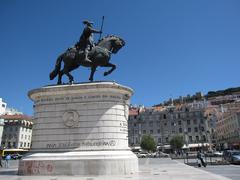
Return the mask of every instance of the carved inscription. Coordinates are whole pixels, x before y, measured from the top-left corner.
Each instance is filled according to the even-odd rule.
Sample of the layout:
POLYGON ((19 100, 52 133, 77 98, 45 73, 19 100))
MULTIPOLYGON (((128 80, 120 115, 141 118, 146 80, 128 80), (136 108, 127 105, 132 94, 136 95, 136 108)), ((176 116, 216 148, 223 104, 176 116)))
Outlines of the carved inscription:
POLYGON ((113 147, 111 146, 116 146, 116 141, 114 140, 107 141, 103 140, 104 141, 92 141, 76 142, 73 143, 69 142, 58 143, 48 144, 47 143, 46 148, 50 149, 63 148, 70 148, 85 147, 89 147, 96 146, 94 147, 106 146, 113 147))
POLYGON ((91 95, 75 96, 66 96, 62 97, 48 98, 42 98, 35 101, 36 104, 51 103, 59 102, 63 102, 80 101, 84 101, 101 100, 107 100, 105 99, 112 100, 125 100, 125 96, 113 95, 104 94, 102 95, 91 95))

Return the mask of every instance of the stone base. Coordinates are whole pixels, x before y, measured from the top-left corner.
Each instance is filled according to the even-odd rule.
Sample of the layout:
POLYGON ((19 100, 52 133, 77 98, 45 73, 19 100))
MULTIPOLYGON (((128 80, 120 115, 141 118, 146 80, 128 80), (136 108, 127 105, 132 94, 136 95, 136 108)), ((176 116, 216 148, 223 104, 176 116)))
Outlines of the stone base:
POLYGON ((138 170, 138 160, 135 154, 128 150, 129 151, 89 151, 77 152, 55 153, 37 153, 27 156, 20 161, 19 166, 18 174, 21 175, 85 175, 89 176, 94 175, 126 175, 136 173, 138 170))

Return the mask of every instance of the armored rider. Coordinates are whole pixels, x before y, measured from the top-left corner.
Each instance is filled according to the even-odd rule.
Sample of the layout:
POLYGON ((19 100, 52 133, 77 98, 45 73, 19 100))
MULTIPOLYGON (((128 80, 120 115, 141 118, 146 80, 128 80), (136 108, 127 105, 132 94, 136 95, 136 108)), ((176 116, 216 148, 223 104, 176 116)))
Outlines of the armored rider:
POLYGON ((87 21, 89 20, 84 20, 83 23, 85 26, 85 27, 81 35, 79 40, 76 44, 75 46, 77 50, 83 50, 84 52, 84 62, 92 63, 92 61, 88 59, 88 47, 91 50, 94 44, 93 37, 92 33, 100 33, 101 35, 102 31, 95 30, 92 26, 93 22, 87 21))

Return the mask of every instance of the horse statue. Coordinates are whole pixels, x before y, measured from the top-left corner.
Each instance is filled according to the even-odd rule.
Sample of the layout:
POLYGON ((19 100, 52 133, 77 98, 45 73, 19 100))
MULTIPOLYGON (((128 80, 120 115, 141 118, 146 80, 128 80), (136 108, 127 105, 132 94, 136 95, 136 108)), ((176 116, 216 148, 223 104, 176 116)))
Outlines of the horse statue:
POLYGON ((104 76, 106 76, 111 73, 116 69, 116 65, 109 62, 111 57, 111 53, 115 54, 125 45, 125 41, 119 37, 114 35, 110 35, 103 38, 92 48, 88 54, 88 58, 93 62, 84 62, 83 60, 84 56, 84 52, 76 50, 76 48, 71 48, 69 49, 58 57, 56 61, 55 69, 50 73, 50 80, 53 80, 58 74, 58 80, 57 84, 62 84, 62 77, 64 74, 68 76, 69 80, 69 83, 73 83, 74 79, 70 72, 80 66, 89 67, 91 68, 91 71, 89 79, 91 81, 93 81, 94 74, 98 66, 103 67, 110 67, 112 68, 108 71, 104 72, 104 76), (61 71, 61 65, 62 61, 64 62, 64 66, 63 67, 61 71))

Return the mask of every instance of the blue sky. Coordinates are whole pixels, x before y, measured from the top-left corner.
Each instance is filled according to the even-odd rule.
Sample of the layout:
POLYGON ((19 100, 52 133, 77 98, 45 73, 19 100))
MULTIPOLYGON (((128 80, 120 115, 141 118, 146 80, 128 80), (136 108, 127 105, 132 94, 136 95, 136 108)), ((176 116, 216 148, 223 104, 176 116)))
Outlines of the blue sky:
MULTIPOLYGON (((107 0, 96 1, 60 0, 0 0, 0 55, 1 79, 0 96, 7 102, 9 107, 14 107, 27 114, 32 115, 32 103, 26 95, 29 90, 56 83, 56 80, 50 81, 48 77, 54 66, 57 57, 78 40, 83 28, 82 20, 87 19, 93 21, 95 29, 100 29, 102 16, 105 16, 103 35, 114 34, 123 38, 126 42, 126 46, 120 50, 117 54, 112 56, 111 62, 117 65, 117 69, 107 77, 101 76, 106 68, 99 68, 95 76, 95 80, 114 80, 119 83, 133 88, 135 93, 131 100, 133 104, 152 106, 170 98, 174 98, 201 91, 206 94, 208 91, 217 90, 240 86, 239 70, 240 64, 240 1, 234 0, 161 0, 135 1, 123 0, 119 1, 107 0)), ((73 72, 76 82, 87 81, 90 71, 81 67, 73 72)), ((98 40, 98 34, 94 38, 98 40)))

